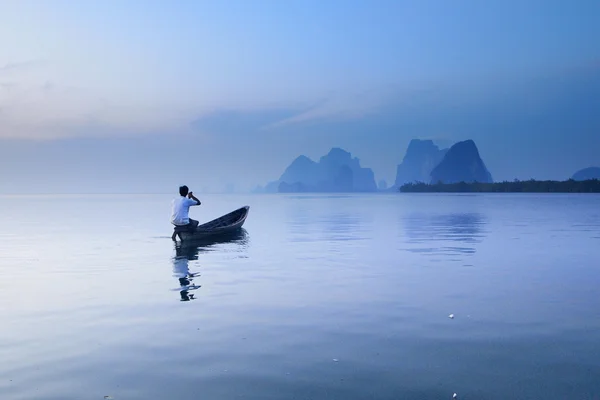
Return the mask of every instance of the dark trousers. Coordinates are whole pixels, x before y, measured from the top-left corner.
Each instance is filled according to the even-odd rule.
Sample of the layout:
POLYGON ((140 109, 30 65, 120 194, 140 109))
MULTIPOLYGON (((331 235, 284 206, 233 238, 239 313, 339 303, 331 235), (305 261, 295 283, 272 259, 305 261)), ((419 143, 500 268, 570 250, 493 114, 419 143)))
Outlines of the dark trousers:
POLYGON ((175 236, 180 233, 183 232, 190 232, 196 229, 196 228, 199 224, 199 221, 194 220, 190 218, 189 219, 189 223, 186 225, 177 225, 174 227, 174 231, 172 237, 173 240, 175 240, 175 236))

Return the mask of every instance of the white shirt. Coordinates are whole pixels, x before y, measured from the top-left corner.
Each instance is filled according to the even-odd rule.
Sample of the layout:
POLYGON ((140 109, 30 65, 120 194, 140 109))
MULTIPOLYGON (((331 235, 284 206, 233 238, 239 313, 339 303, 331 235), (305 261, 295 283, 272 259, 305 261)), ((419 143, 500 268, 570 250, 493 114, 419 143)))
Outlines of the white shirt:
POLYGON ((171 223, 174 225, 187 225, 189 222, 189 207, 194 205, 198 205, 196 201, 183 196, 179 196, 181 197, 173 199, 172 204, 172 208, 171 223))

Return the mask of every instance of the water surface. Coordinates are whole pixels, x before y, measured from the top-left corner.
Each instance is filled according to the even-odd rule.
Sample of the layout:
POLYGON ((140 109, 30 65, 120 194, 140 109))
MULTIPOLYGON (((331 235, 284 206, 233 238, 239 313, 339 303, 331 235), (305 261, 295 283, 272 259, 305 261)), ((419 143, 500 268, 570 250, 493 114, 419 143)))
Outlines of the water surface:
POLYGON ((108 195, 0 196, 0 399, 175 399, 448 399, 455 393, 463 399, 600 399, 600 195, 499 194, 388 194, 384 195, 258 195, 202 196, 203 205, 192 210, 192 217, 204 222, 246 204, 251 206, 244 232, 228 241, 176 247, 170 239, 169 195, 108 195))

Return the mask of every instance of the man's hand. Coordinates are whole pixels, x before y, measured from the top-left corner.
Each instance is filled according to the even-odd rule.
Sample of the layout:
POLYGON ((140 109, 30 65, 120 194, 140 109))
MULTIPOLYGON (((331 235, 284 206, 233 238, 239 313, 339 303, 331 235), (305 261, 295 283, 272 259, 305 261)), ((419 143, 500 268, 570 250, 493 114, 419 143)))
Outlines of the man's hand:
POLYGON ((190 191, 188 194, 188 198, 189 198, 196 201, 197 203, 197 205, 199 205, 202 203, 192 194, 194 193, 190 191))

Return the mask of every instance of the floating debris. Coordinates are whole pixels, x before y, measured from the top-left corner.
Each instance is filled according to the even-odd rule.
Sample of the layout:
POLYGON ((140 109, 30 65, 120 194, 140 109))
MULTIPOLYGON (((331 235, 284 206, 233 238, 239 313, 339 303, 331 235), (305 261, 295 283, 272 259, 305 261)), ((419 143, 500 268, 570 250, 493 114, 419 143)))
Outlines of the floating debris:
POLYGON ((334 362, 338 362, 339 360, 334 358, 333 360, 334 362))
POLYGON ((457 398, 457 394, 455 392, 453 395, 453 399, 456 399, 457 398))
POLYGON ((113 399, 113 397, 109 395, 105 395, 104 398, 105 400, 109 400, 113 399))
POLYGON ((449 317, 450 319, 454 319, 454 314, 450 314, 449 317))

